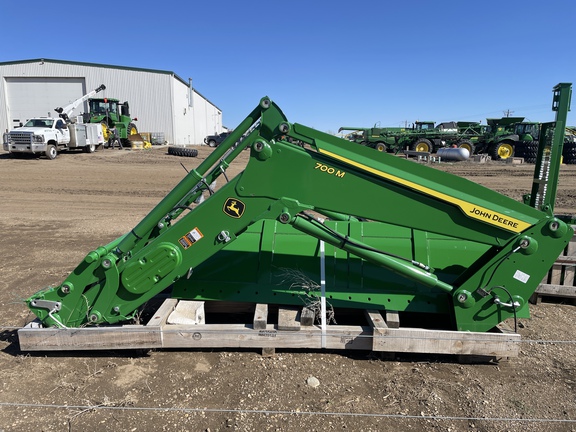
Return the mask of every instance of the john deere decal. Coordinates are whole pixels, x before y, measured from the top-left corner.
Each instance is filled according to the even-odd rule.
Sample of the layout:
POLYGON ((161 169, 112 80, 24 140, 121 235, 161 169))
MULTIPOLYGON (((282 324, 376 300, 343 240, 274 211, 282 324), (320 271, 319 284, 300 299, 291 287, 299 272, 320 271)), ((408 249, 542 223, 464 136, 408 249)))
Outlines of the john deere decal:
POLYGON ((231 217, 235 218, 239 218, 243 215, 245 208, 245 204, 241 201, 235 198, 228 198, 224 204, 223 209, 224 213, 231 217))

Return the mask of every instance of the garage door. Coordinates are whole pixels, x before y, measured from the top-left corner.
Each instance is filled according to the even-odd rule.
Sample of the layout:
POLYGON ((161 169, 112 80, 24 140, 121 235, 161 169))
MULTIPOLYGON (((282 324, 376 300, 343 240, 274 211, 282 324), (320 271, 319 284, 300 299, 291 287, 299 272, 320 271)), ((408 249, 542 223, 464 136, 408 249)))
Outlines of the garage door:
MULTIPOLYGON (((9 117, 12 126, 17 126, 19 122, 24 123, 29 117, 44 116, 58 116, 54 109, 58 107, 63 107, 86 94, 84 78, 54 78, 32 77, 30 78, 6 78, 7 102, 9 117)), ((87 106, 79 106, 74 113, 76 115, 80 114, 86 110, 87 106)))

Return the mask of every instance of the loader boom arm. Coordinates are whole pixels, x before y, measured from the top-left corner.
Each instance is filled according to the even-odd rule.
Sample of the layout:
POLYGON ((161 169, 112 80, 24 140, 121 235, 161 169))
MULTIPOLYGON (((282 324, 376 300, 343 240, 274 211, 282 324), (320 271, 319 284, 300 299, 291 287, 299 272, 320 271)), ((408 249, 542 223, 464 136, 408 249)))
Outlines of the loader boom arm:
MULTIPOLYGON (((572 229, 551 214, 516 201, 464 179, 384 153, 380 153, 296 123, 290 123, 276 104, 265 97, 232 134, 178 184, 133 230, 111 243, 90 252, 71 275, 59 286, 40 291, 27 300, 28 305, 46 326, 75 327, 87 324, 116 323, 130 319, 140 306, 175 283, 186 281, 197 268, 221 250, 229 247, 253 225, 262 220, 273 221, 295 232, 306 234, 397 275, 409 284, 418 284, 446 298, 457 330, 487 331, 501 321, 518 313, 527 313, 527 300, 573 234, 572 229), (449 278, 431 268, 426 261, 390 253, 335 229, 323 219, 358 222, 367 228, 376 230, 385 225, 477 244, 483 252, 468 268, 459 268, 457 277, 449 278), (209 189, 244 149, 249 149, 250 157, 244 171, 215 192, 209 189), (194 204, 208 191, 211 195, 199 205, 194 204)), ((385 303, 374 308, 386 309, 385 303)))
POLYGON ((55 111, 60 114, 58 115, 67 122, 69 122, 69 117, 82 103, 90 98, 99 92, 106 89, 105 85, 103 83, 102 85, 67 105, 68 106, 55 108, 55 111))

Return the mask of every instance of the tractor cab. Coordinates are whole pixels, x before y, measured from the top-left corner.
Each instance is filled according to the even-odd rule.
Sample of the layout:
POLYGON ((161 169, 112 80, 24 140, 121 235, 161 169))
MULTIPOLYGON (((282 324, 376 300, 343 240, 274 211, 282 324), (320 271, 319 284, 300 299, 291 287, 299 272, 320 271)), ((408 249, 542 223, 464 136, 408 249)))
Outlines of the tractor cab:
POLYGON ((428 131, 434 129, 435 125, 435 122, 429 121, 416 121, 414 124, 414 129, 420 131, 428 131))
POLYGON ((519 137, 520 141, 529 141, 538 140, 540 131, 540 123, 530 122, 523 122, 515 125, 515 132, 519 137))
POLYGON ((108 117, 110 119, 115 122, 119 120, 119 107, 123 107, 124 104, 120 104, 118 99, 104 98, 102 99, 91 99, 88 101, 89 105, 89 114, 91 123, 101 122, 104 118, 108 117))

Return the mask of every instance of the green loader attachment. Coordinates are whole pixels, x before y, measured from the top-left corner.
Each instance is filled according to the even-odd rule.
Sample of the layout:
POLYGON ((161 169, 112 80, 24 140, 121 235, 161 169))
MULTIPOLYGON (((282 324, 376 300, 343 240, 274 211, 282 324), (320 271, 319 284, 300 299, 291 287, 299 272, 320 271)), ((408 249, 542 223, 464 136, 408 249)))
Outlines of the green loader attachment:
MULTIPOLYGON (((388 310, 426 319, 431 328, 486 332, 510 317, 528 317, 528 299, 572 237, 573 229, 553 214, 553 202, 541 194, 554 194, 555 182, 536 192, 538 205, 526 205, 467 180, 332 136, 297 123, 290 123, 276 104, 266 96, 231 135, 188 175, 131 231, 109 244, 91 251, 61 285, 40 291, 25 301, 44 327, 74 327, 128 322, 143 304, 165 290, 178 299, 238 301, 302 306, 306 298, 321 296, 318 286, 325 286, 325 300, 335 307, 388 310), (247 148, 251 154, 244 170, 232 180, 225 175, 228 166, 247 148), (210 185, 223 176, 228 182, 215 192, 210 185)), ((555 140, 563 133, 572 85, 563 83, 553 90, 558 98, 556 135, 547 149, 547 171, 557 176, 555 140)))

